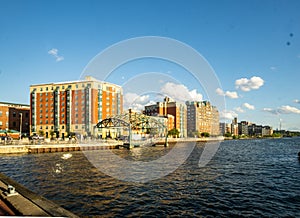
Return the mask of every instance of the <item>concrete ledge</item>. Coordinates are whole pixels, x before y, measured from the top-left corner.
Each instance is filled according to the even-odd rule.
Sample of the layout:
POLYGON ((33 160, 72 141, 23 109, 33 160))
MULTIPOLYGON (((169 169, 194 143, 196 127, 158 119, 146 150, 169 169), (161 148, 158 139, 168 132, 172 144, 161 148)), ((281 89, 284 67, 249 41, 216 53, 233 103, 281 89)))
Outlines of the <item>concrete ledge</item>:
POLYGON ((41 216, 72 217, 77 217, 76 215, 59 206, 53 202, 48 200, 44 197, 40 196, 29 190, 20 184, 1 173, 0 174, 0 197, 10 208, 16 215, 29 216, 41 216), (16 188, 14 189, 19 195, 7 196, 3 193, 7 190, 7 185, 11 185, 16 188))

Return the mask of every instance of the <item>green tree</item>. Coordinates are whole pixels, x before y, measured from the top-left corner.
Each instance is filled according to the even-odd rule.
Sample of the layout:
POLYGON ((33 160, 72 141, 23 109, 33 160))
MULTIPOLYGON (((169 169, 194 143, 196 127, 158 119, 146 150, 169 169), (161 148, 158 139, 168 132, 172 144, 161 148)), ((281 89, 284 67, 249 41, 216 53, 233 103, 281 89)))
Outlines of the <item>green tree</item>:
POLYGON ((228 132, 223 135, 226 137, 231 137, 232 135, 232 134, 228 132))
POLYGON ((50 133, 51 139, 55 138, 53 137, 55 133, 53 133, 55 132, 51 130, 50 133))
POLYGON ((174 136, 179 137, 179 133, 178 129, 174 128, 173 129, 168 131, 168 135, 170 135, 174 137, 174 136))
POLYGON ((202 132, 201 135, 201 137, 209 137, 211 135, 207 132, 202 132))

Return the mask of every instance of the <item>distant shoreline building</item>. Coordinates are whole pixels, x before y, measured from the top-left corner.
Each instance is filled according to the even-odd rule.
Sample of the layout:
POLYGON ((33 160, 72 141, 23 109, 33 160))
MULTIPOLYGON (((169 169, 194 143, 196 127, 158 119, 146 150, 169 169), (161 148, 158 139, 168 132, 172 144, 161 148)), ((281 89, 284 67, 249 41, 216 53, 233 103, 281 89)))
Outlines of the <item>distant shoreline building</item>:
POLYGON ((123 91, 121 87, 117 85, 97 80, 92 77, 88 76, 83 80, 53 83, 39 84, 30 86, 30 107, 31 111, 30 116, 31 120, 30 125, 30 132, 43 132, 46 138, 51 137, 63 138, 72 133, 88 136, 95 135, 95 125, 100 121, 108 117, 121 114, 123 110, 123 91))
POLYGON ((224 135, 228 133, 229 133, 233 136, 243 136, 258 137, 262 137, 269 136, 273 135, 273 131, 272 127, 265 125, 266 126, 261 125, 257 125, 257 124, 246 121, 244 121, 238 122, 237 118, 234 118, 231 124, 221 123, 220 124, 221 128, 220 129, 222 134, 224 135), (229 124, 232 127, 230 128, 229 129, 229 124))

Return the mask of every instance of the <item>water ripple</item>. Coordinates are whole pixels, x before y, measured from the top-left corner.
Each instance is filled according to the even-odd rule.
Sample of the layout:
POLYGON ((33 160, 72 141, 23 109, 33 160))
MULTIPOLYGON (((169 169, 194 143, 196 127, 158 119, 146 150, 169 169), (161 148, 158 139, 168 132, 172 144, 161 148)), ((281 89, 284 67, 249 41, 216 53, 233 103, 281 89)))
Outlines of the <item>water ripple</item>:
MULTIPOLYGON (((160 179, 143 184, 118 181, 104 174, 94 167, 81 152, 74 152, 70 158, 62 159, 62 153, 0 156, 1 171, 32 190, 54 201, 69 210, 80 216, 89 217, 97 216, 108 217, 196 217, 299 217, 300 199, 300 163, 296 156, 300 149, 300 138, 291 138, 293 139, 227 141, 223 142, 215 156, 205 167, 199 168, 198 164, 199 158, 203 150, 204 144, 198 143, 188 160, 172 173, 160 179)), ((167 153, 172 147, 167 148, 160 147, 156 148, 140 148, 136 150, 115 150, 114 152, 121 157, 131 160, 149 161, 157 158, 167 153)), ((97 151, 100 156, 102 151, 97 151)))

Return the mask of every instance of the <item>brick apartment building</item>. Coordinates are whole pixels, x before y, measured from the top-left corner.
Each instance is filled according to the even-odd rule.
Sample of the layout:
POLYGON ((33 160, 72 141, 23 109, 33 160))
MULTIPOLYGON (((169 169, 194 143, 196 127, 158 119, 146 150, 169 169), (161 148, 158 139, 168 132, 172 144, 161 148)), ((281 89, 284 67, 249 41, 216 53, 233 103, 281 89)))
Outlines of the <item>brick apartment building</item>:
POLYGON ((153 105, 145 106, 145 110, 144 113, 149 116, 164 116, 168 118, 168 128, 169 130, 174 128, 178 129, 180 133, 180 137, 186 137, 187 135, 187 113, 186 106, 187 105, 176 102, 168 97, 165 97, 164 101, 162 102, 157 102, 157 103, 153 105))
POLYGON ((30 130, 30 125, 29 127, 30 119, 30 106, 25 104, 20 104, 4 102, 0 102, 0 130, 16 130, 16 131, 29 134, 30 130))
POLYGON ((31 116, 30 128, 31 132, 43 132, 46 138, 51 136, 63 138, 72 133, 80 134, 85 136, 96 135, 95 125, 100 121, 108 117, 121 114, 123 109, 123 91, 121 87, 117 85, 97 80, 93 77, 87 76, 84 80, 64 82, 33 85, 30 86, 30 100, 31 116))
POLYGON ((206 132, 210 134, 215 136, 219 135, 220 131, 219 122, 219 113, 216 107, 211 105, 211 103, 207 101, 195 102, 191 101, 187 101, 186 103, 187 107, 187 128, 189 135, 191 135, 195 132, 197 132, 201 133, 206 132))

